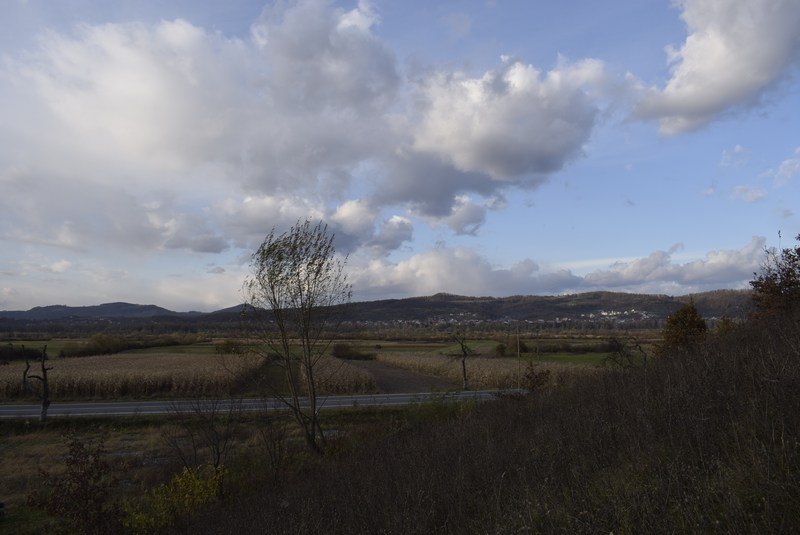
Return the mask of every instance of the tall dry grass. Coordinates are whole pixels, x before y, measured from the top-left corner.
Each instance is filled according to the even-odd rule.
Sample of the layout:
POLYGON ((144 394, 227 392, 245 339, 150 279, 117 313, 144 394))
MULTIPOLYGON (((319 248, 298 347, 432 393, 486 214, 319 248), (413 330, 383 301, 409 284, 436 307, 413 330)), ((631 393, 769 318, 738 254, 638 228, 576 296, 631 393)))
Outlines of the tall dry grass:
MULTIPOLYGON (((524 384, 528 361, 505 358, 474 357, 467 357, 466 363, 468 384, 473 389, 512 389, 524 384)), ((381 353, 376 356, 378 361, 394 367, 410 370, 416 373, 431 375, 444 378, 460 384, 462 379, 461 359, 449 356, 419 353, 381 353)), ((557 378, 562 375, 585 374, 592 373, 592 369, 585 366, 554 363, 536 363, 537 371, 550 371, 553 378, 557 378)))

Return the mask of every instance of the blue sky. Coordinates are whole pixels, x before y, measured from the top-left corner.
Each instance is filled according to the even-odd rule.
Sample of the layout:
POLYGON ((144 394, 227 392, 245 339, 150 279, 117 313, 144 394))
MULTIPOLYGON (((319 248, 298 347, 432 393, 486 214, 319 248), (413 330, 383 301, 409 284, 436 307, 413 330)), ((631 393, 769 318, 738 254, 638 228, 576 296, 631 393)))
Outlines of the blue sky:
POLYGON ((682 294, 720 288, 743 288, 764 259, 764 247, 789 246, 800 228, 800 4, 795 0, 572 1, 568 2, 488 1, 419 2, 413 1, 196 1, 4 0, 0 5, 0 311, 52 304, 85 305, 114 301, 153 303, 177 310, 212 310, 239 303, 250 254, 271 229, 284 230, 302 218, 323 219, 336 234, 337 249, 347 257, 356 300, 451 292, 466 295, 556 294, 603 290, 682 294))

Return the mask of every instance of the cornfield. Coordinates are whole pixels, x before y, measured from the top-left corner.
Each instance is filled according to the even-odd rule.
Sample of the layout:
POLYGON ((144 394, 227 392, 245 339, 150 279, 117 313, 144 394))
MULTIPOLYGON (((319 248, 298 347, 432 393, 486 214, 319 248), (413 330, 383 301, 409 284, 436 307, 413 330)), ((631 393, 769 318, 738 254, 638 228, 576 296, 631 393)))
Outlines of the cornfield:
MULTIPOLYGON (((48 375, 51 399, 56 400, 81 399, 108 399, 162 397, 202 397, 228 394, 232 384, 243 383, 245 377, 255 374, 262 361, 256 356, 227 356, 162 352, 164 353, 134 353, 48 360, 47 365, 53 368, 48 375)), ((326 357, 319 364, 317 371, 318 389, 321 394, 364 393, 375 391, 375 383, 370 375, 346 362, 326 357)), ((31 395, 23 388, 22 379, 25 362, 17 361, 0 368, 0 400, 30 399, 31 395)), ((39 374, 39 363, 32 363, 30 374, 39 374)))
POLYGON ((330 357, 324 357, 318 363, 316 374, 319 393, 328 395, 335 394, 364 393, 371 393, 376 391, 376 386, 373 377, 367 372, 354 366, 346 361, 330 357))
MULTIPOLYGON (((189 397, 213 395, 226 392, 234 377, 254 368, 258 363, 250 359, 224 362, 216 355, 165 353, 122 354, 48 360, 46 364, 52 368, 48 375, 51 399, 119 398, 164 396, 169 397, 189 397)), ((29 398, 30 394, 23 389, 22 378, 25 363, 17 361, 0 368, 0 399, 8 400, 12 399, 29 398)), ((38 363, 32 363, 30 374, 39 373, 38 363)))

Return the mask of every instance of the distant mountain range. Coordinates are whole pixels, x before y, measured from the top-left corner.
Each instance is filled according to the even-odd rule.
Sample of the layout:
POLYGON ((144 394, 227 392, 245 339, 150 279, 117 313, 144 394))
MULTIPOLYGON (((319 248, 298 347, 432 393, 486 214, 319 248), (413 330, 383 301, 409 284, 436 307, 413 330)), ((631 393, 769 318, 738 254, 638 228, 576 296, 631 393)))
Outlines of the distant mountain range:
POLYGON ((61 320, 73 318, 91 318, 95 319, 126 318, 148 318, 162 316, 195 316, 203 313, 195 312, 179 313, 154 305, 143 305, 119 302, 90 306, 82 306, 76 307, 61 305, 55 305, 40 307, 35 307, 26 311, 0 311, 0 318, 14 319, 32 321, 44 321, 61 320))
MULTIPOLYGON (((346 321, 359 322, 415 321, 435 321, 450 318, 485 321, 511 320, 552 321, 560 319, 584 320, 622 317, 663 319, 692 299, 702 315, 709 318, 727 315, 733 318, 745 318, 750 305, 750 292, 745 290, 719 290, 686 296, 673 297, 669 296, 612 292, 594 292, 556 296, 471 297, 439 293, 432 296, 353 303, 345 307, 344 314, 346 321)), ((229 318, 240 314, 241 305, 209 313, 193 312, 175 312, 159 306, 117 302, 91 306, 73 307, 61 305, 38 307, 25 311, 0 311, 0 319, 30 322, 77 321, 112 319, 163 319, 179 320, 229 318)))

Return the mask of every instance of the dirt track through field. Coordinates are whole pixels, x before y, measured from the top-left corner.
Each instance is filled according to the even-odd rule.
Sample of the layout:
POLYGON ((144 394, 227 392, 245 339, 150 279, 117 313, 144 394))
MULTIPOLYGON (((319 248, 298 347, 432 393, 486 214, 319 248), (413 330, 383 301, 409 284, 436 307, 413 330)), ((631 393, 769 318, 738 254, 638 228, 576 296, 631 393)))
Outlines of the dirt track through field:
POLYGON ((370 373, 373 377, 379 392, 384 393, 404 393, 445 391, 458 388, 459 385, 449 380, 434 376, 415 373, 404 369, 392 367, 377 361, 360 361, 352 360, 348 362, 370 373))

